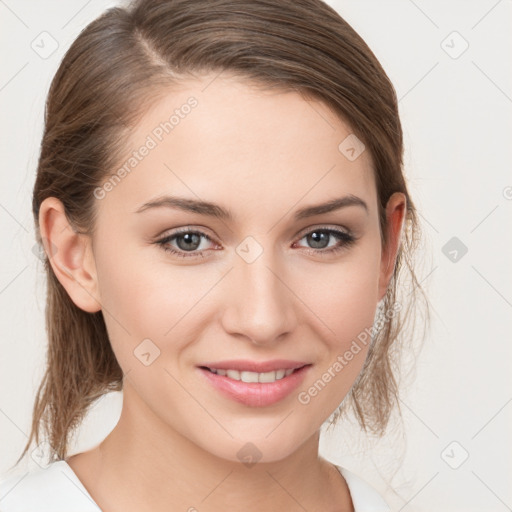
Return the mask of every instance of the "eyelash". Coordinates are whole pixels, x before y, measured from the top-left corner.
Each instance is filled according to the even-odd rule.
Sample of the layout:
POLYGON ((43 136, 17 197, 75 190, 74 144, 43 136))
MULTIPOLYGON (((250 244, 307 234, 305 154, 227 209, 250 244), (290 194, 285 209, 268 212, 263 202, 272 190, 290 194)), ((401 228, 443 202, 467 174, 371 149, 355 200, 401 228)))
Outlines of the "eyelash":
MULTIPOLYGON (((313 253, 327 256, 341 251, 349 247, 355 243, 356 237, 346 232, 340 230, 329 228, 316 228, 300 236, 300 240, 315 232, 321 232, 333 235, 340 240, 341 244, 330 248, 326 250, 323 249, 305 248, 313 253)), ((176 256, 185 258, 190 257, 205 257, 203 251, 197 252, 192 251, 189 253, 179 250, 174 249, 169 247, 168 243, 183 234, 196 234, 201 236, 210 241, 214 242, 209 236, 202 232, 188 229, 183 229, 165 237, 155 242, 158 245, 166 252, 170 253, 176 256)))

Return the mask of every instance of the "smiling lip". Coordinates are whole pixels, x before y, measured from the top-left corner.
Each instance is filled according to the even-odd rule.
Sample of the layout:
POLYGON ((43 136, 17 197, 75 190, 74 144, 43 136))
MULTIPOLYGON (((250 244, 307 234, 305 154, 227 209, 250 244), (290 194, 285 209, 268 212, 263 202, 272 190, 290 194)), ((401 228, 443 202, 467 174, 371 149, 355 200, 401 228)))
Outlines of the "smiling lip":
POLYGON ((276 360, 263 362, 235 360, 237 361, 225 361, 213 363, 207 363, 198 367, 198 371, 206 378, 208 383, 230 399, 251 407, 262 407, 274 404, 285 398, 302 383, 309 369, 312 365, 308 363, 288 360, 276 360), (247 382, 239 381, 212 372, 208 368, 214 369, 246 371, 262 373, 283 369, 294 370, 291 374, 273 382, 247 382))
POLYGON ((261 373, 265 372, 274 371, 281 369, 296 369, 308 364, 307 362, 303 362, 290 360, 279 359, 277 360, 262 361, 262 362, 247 360, 228 360, 216 362, 206 363, 199 366, 207 367, 211 369, 222 369, 226 370, 231 369, 241 371, 249 371, 261 373))

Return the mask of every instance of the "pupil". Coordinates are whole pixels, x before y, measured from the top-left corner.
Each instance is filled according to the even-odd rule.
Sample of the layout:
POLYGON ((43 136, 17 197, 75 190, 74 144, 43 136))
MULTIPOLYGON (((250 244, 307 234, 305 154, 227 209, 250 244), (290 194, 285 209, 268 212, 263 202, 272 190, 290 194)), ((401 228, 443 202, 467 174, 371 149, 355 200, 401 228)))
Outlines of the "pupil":
POLYGON ((319 232, 314 232, 309 235, 312 241, 312 244, 314 248, 323 248, 327 246, 326 243, 322 243, 322 239, 323 237, 323 242, 328 242, 329 234, 321 231, 317 231, 319 232))
POLYGON ((177 238, 178 245, 180 249, 187 250, 192 250, 197 249, 198 244, 199 246, 200 239, 199 235, 195 233, 187 233, 177 238), (180 243, 180 240, 184 240, 182 239, 186 240, 184 244, 180 243), (192 244, 193 248, 191 246, 186 244, 192 244))

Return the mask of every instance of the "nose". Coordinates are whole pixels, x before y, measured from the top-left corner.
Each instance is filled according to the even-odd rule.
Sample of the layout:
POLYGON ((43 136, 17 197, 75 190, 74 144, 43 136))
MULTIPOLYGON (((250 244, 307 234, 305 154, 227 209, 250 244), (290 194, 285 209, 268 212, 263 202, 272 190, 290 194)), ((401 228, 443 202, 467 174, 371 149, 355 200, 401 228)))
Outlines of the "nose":
POLYGON ((294 309, 295 296, 288 284, 281 268, 277 269, 276 264, 269 251, 265 251, 256 261, 249 263, 241 259, 236 262, 235 267, 230 274, 230 280, 226 284, 228 297, 225 303, 226 308, 222 318, 224 330, 232 335, 242 337, 257 345, 271 345, 276 343, 288 333, 292 332, 297 322, 297 318, 294 309))

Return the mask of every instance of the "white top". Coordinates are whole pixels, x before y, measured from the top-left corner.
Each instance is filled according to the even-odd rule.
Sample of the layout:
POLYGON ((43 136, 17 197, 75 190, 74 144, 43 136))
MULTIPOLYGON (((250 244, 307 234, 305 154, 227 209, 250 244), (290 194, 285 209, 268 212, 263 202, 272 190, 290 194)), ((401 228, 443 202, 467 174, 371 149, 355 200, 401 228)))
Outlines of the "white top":
MULTIPOLYGON (((101 512, 100 507, 96 504, 75 473, 64 459, 50 463, 46 468, 38 468, 20 475, 3 477, 0 481, 0 512, 101 512)), ((340 466, 336 466, 345 479, 349 488, 355 512, 390 512, 390 509, 383 499, 373 487, 354 473, 340 466)))

